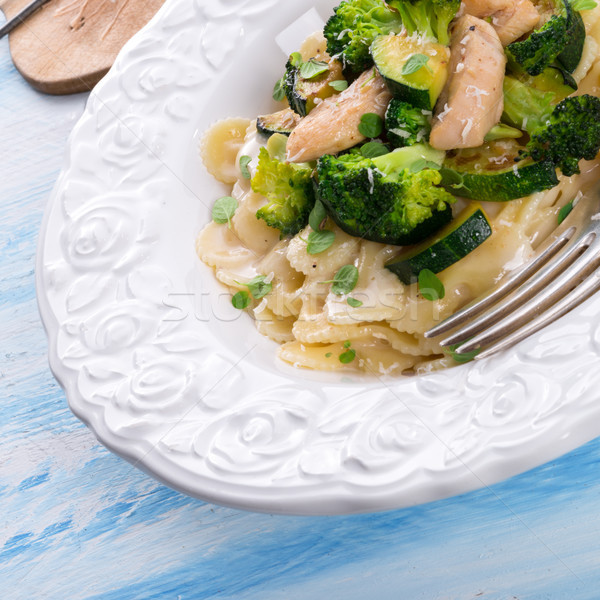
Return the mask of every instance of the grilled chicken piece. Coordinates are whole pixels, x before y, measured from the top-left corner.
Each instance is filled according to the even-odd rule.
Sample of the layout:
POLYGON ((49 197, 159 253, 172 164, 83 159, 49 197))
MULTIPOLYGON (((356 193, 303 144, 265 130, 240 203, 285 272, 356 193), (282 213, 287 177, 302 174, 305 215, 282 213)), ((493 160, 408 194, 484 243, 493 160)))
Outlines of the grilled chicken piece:
POLYGON ((349 148, 366 139, 358 130, 362 114, 375 113, 383 118, 391 96, 384 81, 374 68, 365 72, 343 92, 324 100, 301 120, 289 137, 287 145, 287 160, 291 162, 303 162, 316 159, 325 154, 334 154, 349 148))
POLYGON ((524 34, 534 29, 540 23, 540 15, 531 0, 463 0, 464 13, 480 18, 492 17, 491 23, 497 33, 502 45, 506 46, 515 41, 524 34))
POLYGON ((470 15, 464 15, 458 19, 452 32, 450 50, 449 78, 437 103, 429 142, 434 148, 442 150, 477 147, 484 143, 484 138, 491 128, 499 122, 503 109, 503 81, 506 62, 506 58, 498 36, 492 26, 486 22, 470 15))

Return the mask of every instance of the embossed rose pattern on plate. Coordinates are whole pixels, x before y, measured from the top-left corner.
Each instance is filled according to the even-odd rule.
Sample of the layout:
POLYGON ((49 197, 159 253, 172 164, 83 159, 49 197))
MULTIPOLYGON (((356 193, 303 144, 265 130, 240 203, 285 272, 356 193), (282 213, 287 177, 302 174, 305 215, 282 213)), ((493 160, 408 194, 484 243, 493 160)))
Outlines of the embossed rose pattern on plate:
MULTIPOLYGON (((231 309, 224 291, 194 256, 194 236, 209 218, 209 204, 223 190, 202 170, 197 153, 198 133, 216 119, 234 115, 253 116, 272 108, 267 97, 285 62, 273 38, 313 4, 302 0, 292 6, 273 0, 169 0, 151 23, 127 44, 110 73, 91 94, 84 114, 72 134, 64 167, 48 205, 39 247, 37 279, 40 308, 49 337, 50 362, 75 414, 87 423, 106 446, 173 487, 203 499, 247 509, 298 514, 333 514, 391 509, 437 499, 485 486, 556 457, 600 435, 600 300, 596 298, 507 354, 424 377, 378 381, 294 371, 275 362, 273 345, 256 332, 250 318, 231 309)), ((336 2, 316 3, 324 17, 336 2)))

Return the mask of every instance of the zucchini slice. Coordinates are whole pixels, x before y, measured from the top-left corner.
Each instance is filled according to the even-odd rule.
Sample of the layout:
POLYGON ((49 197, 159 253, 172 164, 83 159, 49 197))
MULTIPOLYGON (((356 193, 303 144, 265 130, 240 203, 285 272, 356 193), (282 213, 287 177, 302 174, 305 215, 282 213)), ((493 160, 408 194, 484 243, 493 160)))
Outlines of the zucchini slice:
POLYGON ((576 69, 580 62, 585 41, 586 33, 584 22, 579 12, 575 11, 568 2, 567 17, 567 44, 564 49, 557 57, 559 63, 571 74, 576 69))
POLYGON ((474 202, 469 205, 461 214, 433 237, 410 249, 404 251, 396 257, 386 263, 385 267, 397 275, 402 282, 407 285, 417 281, 419 273, 424 269, 428 269, 435 273, 439 273, 460 260, 477 248, 492 235, 492 228, 481 204, 474 202))
POLYGON ((428 110, 432 110, 448 78, 448 64, 451 53, 447 47, 435 42, 421 40, 416 37, 407 37, 400 35, 377 36, 372 45, 371 52, 377 69, 386 82, 394 97, 418 108, 428 110), (418 55, 427 57, 426 63, 413 72, 403 74, 407 69, 407 63, 418 55))
POLYGON ((306 116, 320 101, 333 95, 337 92, 329 84, 334 81, 343 80, 342 65, 339 61, 333 59, 328 62, 328 69, 321 74, 309 79, 303 78, 300 73, 300 69, 289 62, 286 67, 286 72, 284 80, 284 87, 287 99, 290 106, 294 111, 302 117, 306 116))
POLYGON ((462 149, 448 154, 441 170, 442 180, 441 185, 451 193, 464 198, 487 201, 507 201, 527 196, 533 193, 552 188, 558 184, 556 169, 550 161, 536 162, 529 158, 515 162, 522 147, 514 140, 505 139, 489 142, 478 148, 470 149, 462 149))
POLYGON ((285 109, 269 115, 259 116, 257 119, 257 131, 267 137, 277 133, 289 136, 290 134, 300 121, 300 116, 290 108, 285 109))

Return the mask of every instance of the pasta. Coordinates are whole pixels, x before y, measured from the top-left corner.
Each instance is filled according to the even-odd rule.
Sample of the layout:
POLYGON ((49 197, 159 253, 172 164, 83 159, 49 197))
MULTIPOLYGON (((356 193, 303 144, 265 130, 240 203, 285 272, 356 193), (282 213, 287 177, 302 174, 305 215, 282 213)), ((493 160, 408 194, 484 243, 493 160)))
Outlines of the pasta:
MULTIPOLYGON (((255 163, 259 147, 265 143, 256 129, 256 121, 229 118, 213 125, 203 139, 201 153, 206 169, 219 181, 232 185, 231 193, 239 205, 229 224, 208 223, 199 234, 195 246, 199 258, 214 269, 217 278, 234 293, 246 290, 245 283, 260 275, 269 277, 272 291, 248 308, 259 332, 281 344, 278 353, 281 359, 297 367, 324 370, 352 370, 381 375, 421 373, 455 364, 435 340, 426 339, 423 334, 435 324, 487 290, 506 274, 529 260, 536 248, 556 226, 558 212, 566 202, 586 196, 600 175, 598 159, 580 163, 581 173, 570 177, 561 176, 559 184, 550 190, 508 202, 484 203, 494 233, 487 241, 464 258, 438 274, 446 291, 444 299, 432 302, 423 298, 414 285, 404 284, 383 265, 399 251, 397 247, 352 237, 331 223, 328 227, 336 233, 334 243, 321 254, 311 255, 305 250, 309 227, 292 237, 280 239, 279 231, 256 218, 256 212, 267 200, 252 190, 249 181, 240 174, 239 157, 252 156, 255 163), (351 296, 362 304, 354 307, 348 304, 348 295, 335 295, 329 284, 341 267, 350 263, 358 268, 359 277, 351 296), (348 362, 339 359, 351 347, 356 359, 348 362)), ((581 61, 574 75, 579 85, 578 94, 600 95, 600 62, 597 55, 600 45, 600 8, 584 12, 587 37, 581 61)), ((319 37, 310 40, 303 48, 303 56, 312 56, 319 37)))

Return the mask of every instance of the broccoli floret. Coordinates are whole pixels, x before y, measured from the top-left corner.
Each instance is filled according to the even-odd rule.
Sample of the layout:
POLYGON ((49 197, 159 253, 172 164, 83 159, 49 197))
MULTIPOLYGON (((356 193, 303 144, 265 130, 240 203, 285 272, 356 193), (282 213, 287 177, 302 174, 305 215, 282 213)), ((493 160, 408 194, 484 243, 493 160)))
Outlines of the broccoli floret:
POLYGON ((431 112, 417 108, 407 103, 393 98, 387 109, 385 116, 385 126, 388 140, 395 147, 401 147, 410 146, 422 141, 427 141, 431 128, 431 112))
POLYGON ((440 44, 449 45, 450 38, 449 31, 449 25, 454 18, 460 7, 460 0, 389 0, 389 4, 400 13, 403 23, 409 35, 416 33, 423 37, 437 40, 440 44))
POLYGON ((600 149, 600 99, 590 95, 568 97, 557 104, 545 124, 533 133, 523 156, 529 156, 536 161, 549 160, 561 170, 564 175, 569 176, 580 172, 578 164, 581 159, 590 160, 594 159, 600 149))
POLYGON ((381 0, 345 0, 335 9, 333 14, 326 23, 323 33, 327 41, 327 50, 330 55, 340 58, 345 66, 353 73, 360 73, 369 68, 373 63, 369 50, 371 44, 377 36, 400 32, 403 28, 400 15, 381 0))
POLYGON ((554 16, 539 29, 533 32, 526 40, 510 44, 507 49, 511 58, 531 75, 538 75, 547 67, 552 64, 566 45, 566 19, 554 16))
POLYGON ((600 150, 600 99, 592 95, 569 96, 557 103, 557 93, 540 90, 529 86, 511 77, 505 77, 504 86, 504 111, 502 120, 527 132, 530 138, 525 150, 520 152, 520 158, 530 157, 535 161, 548 161, 560 169, 564 175, 570 176, 579 172, 578 164, 581 159, 592 160, 600 150))
POLYGON ((444 155, 422 145, 415 145, 372 159, 365 158, 356 154, 348 154, 337 157, 327 155, 320 158, 317 164, 317 194, 330 215, 340 228, 352 235, 377 242, 404 245, 417 243, 447 223, 451 217, 450 204, 454 202, 454 197, 437 185, 442 181, 438 168, 444 155), (434 164, 429 158, 437 159, 434 164))
POLYGON ((565 66, 569 71, 573 71, 579 62, 585 37, 585 28, 581 29, 582 25, 581 18, 572 8, 568 0, 553 0, 544 2, 541 8, 543 25, 531 33, 525 40, 514 42, 508 45, 506 49, 508 57, 518 64, 528 73, 533 76, 538 75, 557 60, 566 62, 565 66))
POLYGON ((301 164, 287 163, 272 157, 264 146, 260 149, 258 166, 251 181, 252 190, 266 197, 269 203, 258 210, 256 214, 257 218, 264 220, 268 226, 279 229, 282 237, 288 235, 294 235, 304 228, 308 222, 308 216, 314 205, 314 192, 312 182, 312 169, 306 165, 301 164))

